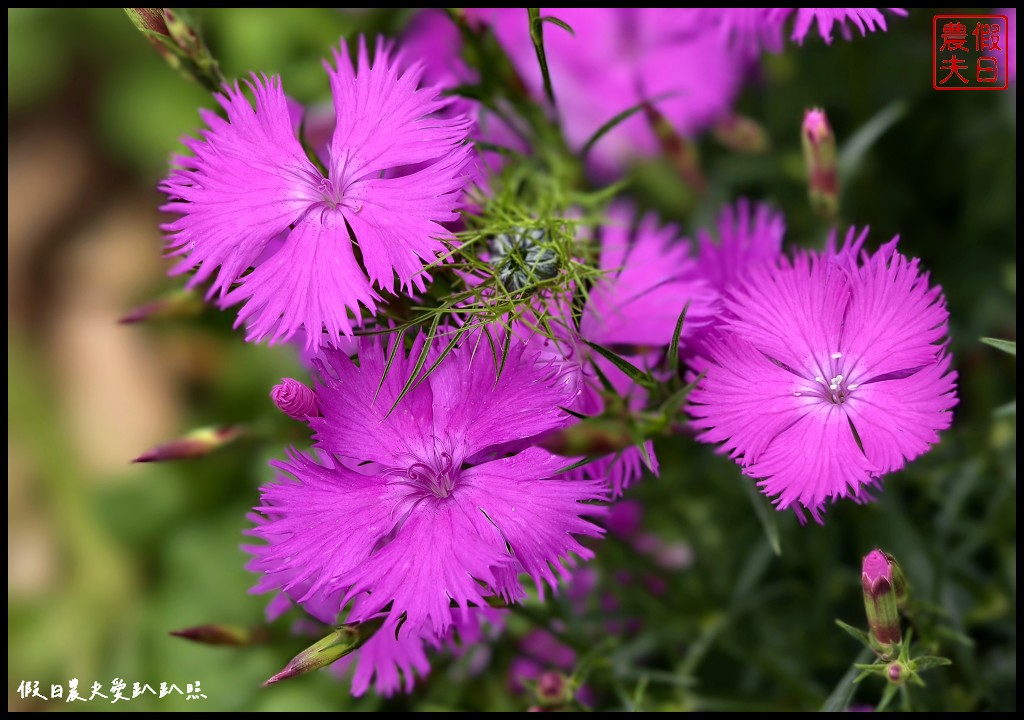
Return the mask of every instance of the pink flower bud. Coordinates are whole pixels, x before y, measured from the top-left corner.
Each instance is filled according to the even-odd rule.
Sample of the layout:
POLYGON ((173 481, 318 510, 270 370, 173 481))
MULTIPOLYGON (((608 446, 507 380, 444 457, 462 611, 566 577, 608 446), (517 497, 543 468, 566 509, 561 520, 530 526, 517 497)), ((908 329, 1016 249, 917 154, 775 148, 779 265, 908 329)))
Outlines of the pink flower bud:
POLYGON ((901 641, 901 633, 896 589, 898 576, 901 580, 901 576, 893 558, 879 549, 874 549, 864 559, 862 565, 862 587, 867 617, 872 637, 883 649, 901 641))
POLYGON ((285 378, 271 390, 270 396, 278 409, 293 419, 302 421, 311 416, 318 416, 319 412, 315 393, 309 387, 297 380, 290 378, 285 378))
POLYGON ((835 137, 824 111, 819 108, 806 111, 801 130, 802 144, 808 176, 808 191, 812 206, 818 213, 827 218, 833 218, 838 210, 838 198, 839 194, 836 143, 835 137))

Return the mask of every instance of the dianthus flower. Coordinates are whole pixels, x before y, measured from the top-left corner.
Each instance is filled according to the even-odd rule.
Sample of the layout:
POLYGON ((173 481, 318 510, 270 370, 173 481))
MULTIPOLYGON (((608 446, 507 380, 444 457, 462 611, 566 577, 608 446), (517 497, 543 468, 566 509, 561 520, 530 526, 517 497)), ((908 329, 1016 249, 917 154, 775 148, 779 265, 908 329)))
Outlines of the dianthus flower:
POLYGON ((284 341, 304 328, 307 349, 333 345, 358 326, 363 307, 372 313, 382 291, 425 289, 424 264, 432 263, 453 235, 439 223, 455 220, 470 149, 464 142, 471 124, 464 118, 445 118, 437 113, 450 103, 439 97, 440 88, 418 88, 423 66, 404 67, 379 40, 373 61, 361 37, 355 64, 344 41, 334 53, 335 68, 325 63, 332 90, 336 122, 320 168, 307 154, 297 134, 302 110, 284 95, 280 77, 253 76, 246 85, 256 100, 254 108, 239 85, 227 86, 217 98, 227 117, 205 110, 200 113, 207 126, 200 139, 186 138, 183 142, 193 155, 176 157, 176 167, 160 187, 171 199, 161 209, 181 216, 164 225, 170 254, 185 256, 171 273, 196 270, 188 286, 211 281, 208 294, 226 307, 242 302, 237 324, 247 324, 247 340, 284 341))
POLYGON ((866 233, 854 240, 852 230, 843 249, 799 253, 794 259, 752 269, 724 302, 725 321, 705 345, 709 361, 705 376, 691 395, 689 409, 700 440, 721 445, 774 501, 779 509, 794 508, 802 518, 804 509, 819 523, 825 502, 839 498, 870 499, 867 491, 887 473, 896 471, 938 442, 938 432, 949 427, 956 399, 955 378, 946 344, 948 316, 940 287, 932 286, 916 261, 897 252, 895 239, 871 255, 860 250, 866 233))

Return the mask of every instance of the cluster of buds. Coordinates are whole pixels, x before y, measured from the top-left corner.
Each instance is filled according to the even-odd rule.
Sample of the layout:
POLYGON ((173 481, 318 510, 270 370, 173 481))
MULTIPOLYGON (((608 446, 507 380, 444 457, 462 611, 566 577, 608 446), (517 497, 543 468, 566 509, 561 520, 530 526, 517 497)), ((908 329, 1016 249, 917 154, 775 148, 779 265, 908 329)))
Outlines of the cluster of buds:
POLYGON ((510 292, 516 292, 540 281, 550 279, 557 275, 559 267, 558 255, 548 242, 547 232, 542 229, 515 228, 511 232, 495 235, 490 244, 490 263, 495 267, 499 281, 510 292))

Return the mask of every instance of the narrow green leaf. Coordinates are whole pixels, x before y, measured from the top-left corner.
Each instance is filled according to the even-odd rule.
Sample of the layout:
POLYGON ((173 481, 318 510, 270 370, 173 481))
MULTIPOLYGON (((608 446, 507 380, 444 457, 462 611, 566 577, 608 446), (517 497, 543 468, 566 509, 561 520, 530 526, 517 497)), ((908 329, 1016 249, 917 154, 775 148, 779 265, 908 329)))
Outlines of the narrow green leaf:
POLYGON ((850 180, 858 171, 869 150, 886 131, 906 114, 908 110, 908 104, 901 100, 896 100, 888 105, 876 114, 866 123, 862 126, 844 143, 838 157, 837 166, 840 179, 840 187, 847 187, 850 180))
POLYGON ((862 643, 866 647, 870 649, 870 640, 867 633, 838 619, 835 620, 837 625, 855 639, 862 643))
POLYGON ((680 411, 686 399, 695 387, 695 383, 691 383, 686 386, 676 391, 665 400, 661 406, 659 411, 666 417, 671 417, 680 411))
POLYGON ((497 367, 496 373, 495 384, 499 382, 510 352, 511 347, 512 331, 511 327, 505 329, 505 336, 502 342, 502 351, 500 363, 497 367))
POLYGON ((635 382, 649 388, 655 385, 653 379, 645 372, 641 370, 627 360, 618 355, 607 348, 599 344, 584 340, 587 345, 604 357, 635 382))
POLYGON ((373 395, 373 402, 375 402, 398 352, 404 352, 404 345, 405 335, 407 328, 403 328, 395 339, 394 344, 389 353, 383 371, 381 379, 373 395))
POLYGON ((593 456, 584 458, 578 461, 559 469, 555 474, 557 475, 571 471, 594 462, 600 458, 600 456, 593 456))
POLYGON ((679 359, 679 351, 678 347, 681 334, 686 315, 690 306, 689 299, 684 306, 679 316, 674 329, 671 342, 668 349, 668 367, 671 377, 675 377, 678 371, 679 359))
POLYGON ((569 24, 559 18, 552 16, 543 16, 538 18, 539 22, 549 22, 565 30, 571 35, 575 37, 575 32, 569 24))
POLYGON ((579 152, 579 156, 581 160, 585 160, 589 153, 597 142, 608 133, 620 124, 635 114, 644 110, 646 106, 654 104, 677 94, 673 92, 668 92, 657 95, 650 99, 629 108, 617 114, 600 126, 588 140, 584 144, 579 152))
POLYGON ((656 466, 648 450, 646 438, 643 437, 637 429, 633 429, 632 438, 641 455, 642 460, 646 468, 652 473, 656 473, 656 466))
POLYGON ((573 410, 563 406, 559 406, 559 408, 571 416, 577 419, 582 420, 588 420, 591 416, 586 415, 573 410))
POLYGON ((892 684, 887 684, 882 697, 875 709, 874 712, 884 712, 892 701, 898 691, 900 686, 892 684))
POLYGON ((596 375, 604 391, 612 393, 617 393, 617 391, 610 381, 607 376, 597 363, 591 363, 590 368, 596 375))
MULTIPOLYGON (((856 665, 851 665, 850 669, 844 674, 832 692, 825 701, 820 710, 822 712, 844 712, 849 705, 856 689, 855 679, 859 673, 856 665)), ((867 661, 872 655, 871 650, 865 649, 858 655, 857 662, 867 661)))
POLYGON ((385 417, 389 416, 395 409, 408 392, 417 384, 419 374, 426 362, 429 351, 433 344, 435 337, 435 333, 440 321, 440 315, 436 315, 432 322, 430 330, 426 335, 420 352, 416 362, 403 388, 392 404, 385 417))
POLYGON ((782 555, 780 536, 776 511, 770 509, 764 498, 750 479, 741 475, 740 479, 745 491, 764 530, 765 534, 774 554, 778 557, 782 555))
POLYGON ((981 342, 1014 356, 1016 355, 1016 341, 1009 341, 996 338, 986 337, 982 337, 981 342))
POLYGON ((530 27, 530 34, 540 67, 546 96, 552 107, 556 107, 556 103, 543 41, 543 23, 540 17, 540 8, 527 8, 530 27))
POLYGON ((456 346, 461 337, 472 328, 468 326, 454 331, 451 339, 444 349, 437 358, 421 377, 415 383, 414 387, 416 387, 430 376, 430 375, 451 352, 456 346))
POLYGON ((913 660, 913 670, 917 672, 935 667, 953 665, 952 660, 948 658, 937 656, 921 656, 913 660))

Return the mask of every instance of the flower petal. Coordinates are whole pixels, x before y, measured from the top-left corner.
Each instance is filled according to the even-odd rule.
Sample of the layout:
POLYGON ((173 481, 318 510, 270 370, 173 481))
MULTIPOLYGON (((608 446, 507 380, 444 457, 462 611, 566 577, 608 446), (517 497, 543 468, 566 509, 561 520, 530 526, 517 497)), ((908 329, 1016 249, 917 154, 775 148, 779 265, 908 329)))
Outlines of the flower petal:
POLYGON ((264 539, 269 544, 246 547, 253 556, 247 569, 265 574, 255 591, 281 590, 323 622, 334 623, 343 606, 340 594, 348 588, 339 579, 365 561, 380 540, 391 532, 397 521, 392 512, 403 495, 377 477, 360 474, 325 455, 321 462, 292 449, 287 460, 270 463, 280 471, 276 481, 261 487, 261 503, 255 510, 263 516, 247 534, 264 539))
POLYGON ((820 399, 794 394, 801 392, 805 381, 774 363, 749 342, 735 335, 716 335, 708 340, 709 355, 715 360, 706 367, 706 374, 689 397, 689 412, 694 417, 693 424, 700 432, 699 439, 705 442, 723 443, 722 451, 746 465, 756 462, 775 440, 819 403, 820 399))
POLYGON ((411 373, 423 341, 421 335, 408 354, 401 347, 395 352, 393 343, 400 340, 393 338, 386 354, 383 345, 374 339, 364 339, 359 346, 359 363, 358 367, 343 351, 324 352, 315 388, 322 416, 310 420, 318 445, 329 452, 361 461, 373 461, 386 467, 400 464, 402 460, 412 456, 417 462, 432 456, 434 431, 431 383, 421 383, 407 394, 393 412, 389 413, 411 373), (387 357, 393 352, 393 358, 386 374, 387 357))
POLYGON ((747 465, 744 471, 748 476, 761 479, 758 484, 766 494, 773 498, 777 508, 784 509, 799 505, 808 510, 819 523, 826 500, 861 495, 863 487, 873 485, 879 472, 858 446, 846 413, 841 406, 822 403, 808 405, 809 411, 773 440, 757 460, 747 465))
POLYGON ((630 232, 631 212, 621 204, 611 209, 612 222, 604 227, 601 248, 600 268, 609 273, 592 288, 579 328, 583 337, 600 344, 634 344, 644 346, 668 346, 680 313, 689 304, 683 331, 683 338, 710 321, 716 300, 715 294, 699 276, 698 265, 692 257, 689 243, 679 240, 678 230, 672 226, 660 227, 654 215, 645 216, 635 234, 630 232))
POLYGON ((400 73, 401 62, 392 59, 382 39, 378 40, 374 59, 371 64, 364 36, 360 36, 358 52, 358 68, 354 65, 345 40, 333 53, 336 69, 326 63, 338 120, 330 148, 329 176, 334 180, 349 182, 398 167, 432 161, 445 156, 461 144, 469 132, 471 121, 466 118, 446 118, 435 115, 453 101, 440 97, 441 88, 432 86, 417 89, 423 70, 419 63, 400 73))
POLYGON ((865 260, 856 281, 856 289, 843 320, 842 338, 837 349, 856 361, 856 366, 850 368, 849 375, 858 377, 861 384, 891 373, 901 373, 934 363, 943 351, 942 345, 948 325, 948 314, 940 286, 929 286, 927 273, 920 273, 918 259, 908 259, 896 251, 893 241, 865 260))
POLYGON ((527 350, 525 343, 513 341, 499 378, 494 357, 480 333, 476 332, 467 337, 462 347, 452 353, 430 376, 430 384, 433 394, 434 427, 465 440, 467 458, 492 446, 536 436, 547 431, 568 425, 573 419, 559 407, 572 401, 571 389, 559 380, 557 369, 539 358, 535 350, 527 350))
POLYGON ((367 273, 376 285, 389 291, 394 290, 396 274, 399 288, 423 291, 428 277, 422 265, 433 263, 446 246, 441 240, 454 241, 454 235, 439 223, 457 221, 461 192, 468 178, 464 170, 470 156, 466 146, 415 172, 397 177, 372 178, 357 182, 352 190, 360 195, 358 210, 345 208, 344 212, 359 245, 367 273))
POLYGON ((375 301, 381 299, 371 289, 365 275, 356 261, 344 220, 337 211, 321 208, 308 212, 295 226, 279 250, 259 264, 250 274, 243 277, 239 286, 224 298, 222 305, 226 307, 244 300, 246 304, 240 309, 236 325, 247 323, 247 341, 258 341, 269 337, 271 344, 287 340, 303 327, 306 333, 306 349, 315 351, 322 345, 331 346, 352 334, 353 325, 360 325, 361 306, 375 312, 375 301))
POLYGON ((184 143, 195 155, 176 157, 178 166, 159 187, 171 199, 160 209, 182 216, 162 226, 169 234, 167 243, 170 254, 186 256, 171 273, 180 273, 199 268, 188 284, 193 287, 214 276, 210 294, 224 294, 256 260, 272 237, 286 230, 315 200, 316 190, 322 177, 306 156, 292 128, 292 116, 279 79, 254 76, 247 85, 255 97, 255 110, 238 85, 224 87, 224 94, 215 96, 227 114, 227 120, 205 109, 201 114, 210 130, 204 131, 202 140, 184 139, 184 143))
POLYGON ((924 453, 939 440, 938 431, 948 429, 952 420, 951 408, 957 403, 955 388, 957 373, 949 371, 951 356, 944 354, 941 360, 922 368, 911 375, 861 385, 846 403, 847 410, 862 442, 866 454, 878 473, 902 469, 905 463, 924 453))
POLYGON ((474 517, 481 536, 500 535, 502 545, 506 542, 525 571, 531 575, 542 596, 545 581, 554 589, 558 580, 554 573, 565 579, 570 575, 561 562, 572 553, 586 560, 594 554, 578 542, 574 535, 600 536, 604 531, 581 516, 603 514, 607 508, 587 503, 606 499, 606 483, 602 480, 585 481, 555 474, 568 463, 566 459, 537 448, 530 448, 512 457, 493 461, 465 470, 461 478, 466 487, 459 496, 460 506, 479 511, 474 517))
POLYGON ((348 621, 361 621, 374 617, 391 604, 391 608, 381 632, 395 632, 403 613, 406 618, 398 631, 400 637, 426 628, 439 635, 445 633, 452 623, 451 603, 462 609, 486 604, 485 598, 497 584, 493 568, 513 563, 503 545, 492 536, 482 535, 477 526, 474 512, 464 499, 460 483, 451 497, 440 503, 428 498, 415 507, 391 542, 362 560, 339 580, 350 587, 344 601, 354 600, 348 621))

